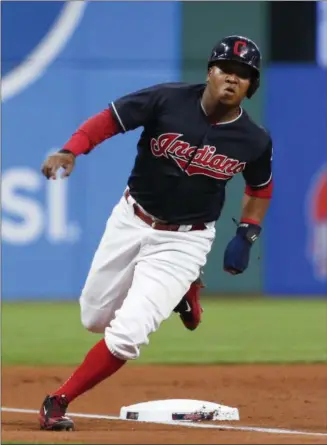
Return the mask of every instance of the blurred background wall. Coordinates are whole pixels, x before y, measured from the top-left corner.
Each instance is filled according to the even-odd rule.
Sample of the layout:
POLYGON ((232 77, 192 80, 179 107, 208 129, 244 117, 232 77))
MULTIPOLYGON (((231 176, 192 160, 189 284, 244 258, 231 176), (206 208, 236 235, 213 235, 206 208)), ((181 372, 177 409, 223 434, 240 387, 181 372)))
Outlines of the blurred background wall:
POLYGON ((250 295, 314 297, 327 295, 327 12, 326 2, 79 2, 5 2, 1 3, 2 12, 2 298, 6 300, 21 299, 77 299, 108 216, 122 193, 136 153, 136 143, 141 130, 118 136, 104 143, 88 156, 79 157, 75 172, 68 181, 45 181, 40 174, 40 167, 47 154, 60 148, 84 119, 107 107, 108 103, 124 94, 152 84, 169 81, 201 82, 205 79, 207 58, 213 45, 226 34, 246 35, 258 42, 264 57, 261 88, 251 101, 246 101, 245 107, 257 122, 266 126, 274 139, 275 194, 260 241, 255 245, 249 270, 237 278, 222 272, 223 249, 236 230, 231 217, 239 218, 243 184, 242 178, 235 178, 228 188, 228 199, 224 214, 217 224, 217 238, 205 270, 206 292, 218 295, 250 295))

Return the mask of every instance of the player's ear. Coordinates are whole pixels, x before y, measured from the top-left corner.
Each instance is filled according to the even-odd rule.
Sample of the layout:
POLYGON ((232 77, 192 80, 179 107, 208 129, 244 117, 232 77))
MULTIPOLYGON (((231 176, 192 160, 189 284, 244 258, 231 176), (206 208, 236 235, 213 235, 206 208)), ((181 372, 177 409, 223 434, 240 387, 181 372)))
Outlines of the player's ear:
POLYGON ((214 68, 210 67, 208 70, 206 81, 208 82, 210 77, 212 73, 212 69, 214 68))

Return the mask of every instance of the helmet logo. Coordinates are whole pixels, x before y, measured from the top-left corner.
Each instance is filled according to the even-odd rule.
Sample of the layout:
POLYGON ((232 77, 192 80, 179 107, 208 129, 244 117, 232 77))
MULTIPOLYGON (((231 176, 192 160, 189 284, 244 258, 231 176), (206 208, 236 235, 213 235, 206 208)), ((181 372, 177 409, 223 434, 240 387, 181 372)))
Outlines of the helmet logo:
POLYGON ((241 54, 242 48, 246 47, 246 42, 241 40, 237 40, 234 45, 233 52, 234 54, 240 56, 241 54))

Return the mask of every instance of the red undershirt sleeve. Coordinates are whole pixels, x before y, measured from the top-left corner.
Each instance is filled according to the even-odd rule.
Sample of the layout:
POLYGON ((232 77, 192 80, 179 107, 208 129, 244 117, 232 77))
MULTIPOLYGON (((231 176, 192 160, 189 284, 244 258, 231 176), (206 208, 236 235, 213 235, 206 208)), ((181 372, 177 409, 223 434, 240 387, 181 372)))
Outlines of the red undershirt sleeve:
POLYGON ((249 185, 246 185, 245 189, 245 193, 249 196, 266 199, 270 199, 272 197, 273 187, 273 180, 271 180, 268 185, 267 185, 262 188, 257 189, 253 188, 249 185))
POLYGON ((89 153, 94 148, 102 142, 123 131, 118 123, 110 108, 105 110, 91 117, 83 123, 66 143, 63 148, 63 149, 71 152, 76 156, 89 153))
POLYGON ((244 178, 246 183, 245 190, 245 194, 254 197, 258 198, 269 199, 272 197, 273 187, 272 162, 273 152, 271 139, 270 139, 266 149, 260 157, 255 161, 247 165, 243 173, 244 178))

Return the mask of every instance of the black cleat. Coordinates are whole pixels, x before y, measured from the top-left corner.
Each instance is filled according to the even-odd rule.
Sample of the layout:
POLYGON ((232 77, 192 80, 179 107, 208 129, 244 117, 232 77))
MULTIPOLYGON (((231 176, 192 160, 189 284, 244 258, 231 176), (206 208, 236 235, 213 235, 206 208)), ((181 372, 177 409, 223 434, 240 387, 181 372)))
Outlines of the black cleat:
POLYGON ((41 430, 64 431, 74 431, 74 422, 70 418, 65 416, 68 403, 65 396, 53 395, 55 396, 47 396, 44 401, 41 407, 39 415, 40 428, 41 430))

